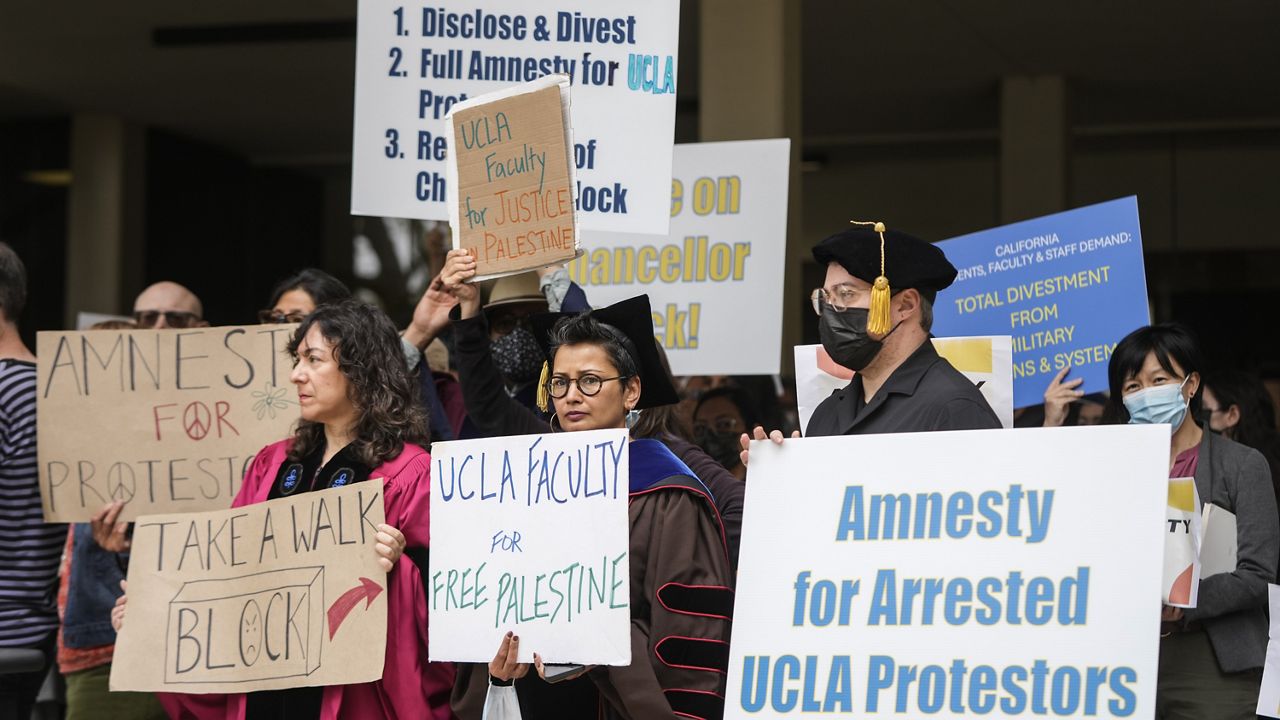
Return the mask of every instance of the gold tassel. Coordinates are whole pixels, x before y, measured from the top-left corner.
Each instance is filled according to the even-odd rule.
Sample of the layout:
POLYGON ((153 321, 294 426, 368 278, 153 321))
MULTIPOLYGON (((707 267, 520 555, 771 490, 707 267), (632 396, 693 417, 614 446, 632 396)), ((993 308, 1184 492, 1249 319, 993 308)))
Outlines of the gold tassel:
POLYGON ((877 277, 873 285, 871 296, 870 310, 867 328, 869 333, 884 336, 891 330, 891 318, 890 305, 891 291, 887 278, 882 275, 877 277))
POLYGON ((549 409, 549 392, 547 386, 549 378, 549 364, 544 361, 540 376, 536 394, 536 402, 538 406, 545 414, 549 409))
POLYGON ((880 273, 873 283, 867 329, 869 333, 877 335, 886 335, 891 329, 891 310, 890 303, 892 292, 888 279, 885 273, 885 242, 884 233, 886 229, 884 223, 879 221, 873 222, 850 221, 853 225, 873 225, 873 230, 880 235, 880 273))

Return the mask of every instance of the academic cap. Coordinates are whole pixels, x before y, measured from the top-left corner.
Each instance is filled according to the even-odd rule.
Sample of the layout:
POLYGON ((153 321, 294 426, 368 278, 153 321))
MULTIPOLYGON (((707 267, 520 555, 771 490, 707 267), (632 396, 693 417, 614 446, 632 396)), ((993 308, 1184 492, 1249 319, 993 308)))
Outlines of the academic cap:
POLYGON ((824 266, 836 261, 852 275, 873 285, 872 300, 868 329, 875 334, 885 334, 890 330, 888 301, 893 291, 914 288, 932 303, 937 292, 950 286, 957 276, 957 270, 937 246, 903 232, 886 228, 882 222, 853 222, 852 226, 821 241, 812 251, 816 261, 824 266))
MULTIPOLYGON (((647 295, 639 295, 602 308, 585 311, 617 338, 635 362, 641 382, 641 395, 635 409, 639 410, 677 403, 680 399, 660 359, 654 333, 650 302, 647 295)), ((550 338, 554 326, 561 320, 576 316, 572 313, 542 313, 532 316, 533 331, 546 357, 542 376, 539 382, 539 405, 545 405, 544 412, 549 406, 549 399, 546 395, 546 384, 550 376, 551 347, 550 338)))

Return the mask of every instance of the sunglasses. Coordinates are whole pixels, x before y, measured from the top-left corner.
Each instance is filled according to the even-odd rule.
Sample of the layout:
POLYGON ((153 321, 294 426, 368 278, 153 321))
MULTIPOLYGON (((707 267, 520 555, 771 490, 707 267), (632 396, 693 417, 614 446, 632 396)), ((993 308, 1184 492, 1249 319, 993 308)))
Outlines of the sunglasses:
POLYGON ((194 313, 182 311, 168 311, 146 310, 134 312, 134 320, 138 328, 155 328, 163 316, 167 327, 178 328, 188 328, 197 326, 202 322, 202 318, 194 313))
POLYGON ((283 313, 270 309, 266 309, 258 311, 258 319, 261 324, 273 324, 300 323, 308 314, 297 311, 287 313, 283 313))

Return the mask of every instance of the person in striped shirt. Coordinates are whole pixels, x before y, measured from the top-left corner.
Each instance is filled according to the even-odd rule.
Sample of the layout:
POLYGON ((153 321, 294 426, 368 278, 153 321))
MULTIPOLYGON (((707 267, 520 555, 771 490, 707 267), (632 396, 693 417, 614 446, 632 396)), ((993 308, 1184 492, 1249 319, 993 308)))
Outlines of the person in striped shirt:
POLYGON ((0 536, 5 539, 0 545, 0 707, 17 713, 15 717, 28 717, 52 659, 54 637, 59 623, 55 601, 58 565, 67 530, 65 525, 45 523, 38 483, 36 411, 37 377, 35 357, 18 334, 18 321, 26 302, 26 270, 16 253, 7 245, 0 242, 0 536))

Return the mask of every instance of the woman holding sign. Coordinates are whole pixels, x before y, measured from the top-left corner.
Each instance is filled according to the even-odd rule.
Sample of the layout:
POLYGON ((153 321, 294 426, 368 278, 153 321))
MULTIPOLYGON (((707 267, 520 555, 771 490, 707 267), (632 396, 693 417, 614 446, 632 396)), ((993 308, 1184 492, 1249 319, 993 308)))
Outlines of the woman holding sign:
POLYGON ((1203 362, 1195 339, 1187 329, 1171 323, 1140 328, 1124 338, 1113 351, 1108 370, 1111 398, 1108 415, 1122 422, 1171 426, 1170 478, 1193 476, 1202 502, 1235 514, 1237 557, 1235 570, 1201 577, 1196 608, 1167 607, 1163 608, 1156 704, 1158 718, 1253 718, 1268 641, 1267 585, 1275 579, 1280 530, 1268 466, 1260 453, 1202 428, 1196 423, 1203 362))
MULTIPOLYGON (((602 717, 650 720, 681 717, 716 718, 722 717, 732 600, 731 573, 723 530, 710 494, 694 473, 661 442, 644 439, 630 442, 630 606, 632 614, 632 663, 626 667, 592 667, 584 679, 568 680, 549 687, 534 678, 516 682, 525 719, 571 717, 562 701, 589 682, 598 690, 602 717)), ((552 313, 533 317, 532 327, 546 358, 538 401, 552 416, 550 426, 510 397, 504 410, 508 430, 519 433, 571 432, 626 427, 630 411, 676 403, 677 394, 659 360, 648 297, 641 296, 579 315, 552 313)), ((483 671, 462 677, 455 692, 455 708, 463 719, 477 717, 488 690, 483 671)), ((456 281, 450 286, 460 293, 477 293, 475 287, 456 281)))
MULTIPOLYGON (((428 527, 429 454, 417 445, 427 434, 422 411, 413 402, 415 392, 396 330, 382 311, 356 300, 320 306, 304 318, 288 347, 296 362, 290 378, 296 387, 301 417, 294 437, 265 447, 256 457, 232 506, 236 507, 381 477, 386 523, 379 525, 374 550, 386 572, 387 636, 383 678, 370 683, 300 688, 232 695, 162 695, 171 716, 206 718, 452 718, 447 702, 454 675, 452 666, 427 662, 426 604, 419 566, 425 567, 428 527)), ((126 598, 122 597, 112 621, 122 625, 126 598)))

